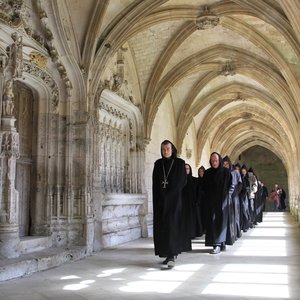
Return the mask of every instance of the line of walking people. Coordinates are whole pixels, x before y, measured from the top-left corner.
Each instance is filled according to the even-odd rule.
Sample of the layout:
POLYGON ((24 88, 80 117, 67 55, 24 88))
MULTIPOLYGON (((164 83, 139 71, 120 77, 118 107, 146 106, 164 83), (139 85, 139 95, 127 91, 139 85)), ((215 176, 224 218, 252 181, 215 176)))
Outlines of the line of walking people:
POLYGON ((216 254, 226 250, 226 245, 232 245, 242 234, 262 221, 265 198, 263 186, 259 181, 252 169, 247 170, 246 166, 232 165, 229 157, 222 158, 219 153, 213 152, 210 156, 210 168, 206 169, 202 166, 198 170, 198 177, 193 177, 191 166, 177 156, 177 151, 175 147, 168 139, 161 143, 161 158, 155 162, 153 172, 153 231, 155 255, 166 259, 162 262, 162 267, 171 268, 175 265, 175 260, 180 253, 192 250, 192 239, 205 235, 205 245, 212 247, 211 254, 216 254))

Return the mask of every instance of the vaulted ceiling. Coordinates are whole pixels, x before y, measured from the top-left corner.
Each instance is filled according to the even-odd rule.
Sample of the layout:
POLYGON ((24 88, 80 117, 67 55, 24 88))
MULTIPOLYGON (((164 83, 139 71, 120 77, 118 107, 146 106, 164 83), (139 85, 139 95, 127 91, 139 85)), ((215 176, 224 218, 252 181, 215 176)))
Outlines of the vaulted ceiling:
MULTIPOLYGON (((178 134, 177 144, 180 146, 190 125, 194 122, 197 132, 198 154, 208 139, 213 149, 219 149, 224 153, 234 154, 237 148, 240 152, 254 145, 260 145, 271 150, 287 164, 292 153, 296 154, 299 128, 300 107, 299 102, 300 88, 299 84, 300 74, 300 21, 298 17, 300 10, 300 1, 250 0, 220 0, 120 1, 112 0, 102 4, 100 9, 95 12, 99 30, 95 36, 97 43, 95 55, 91 68, 91 74, 102 73, 113 52, 126 44, 130 49, 135 64, 140 94, 135 96, 140 98, 146 126, 146 133, 149 138, 158 107, 168 93, 173 103, 178 134)), ((82 35, 81 46, 86 42, 86 37, 82 35)))
POLYGON ((54 0, 41 2, 49 17, 49 25, 56 39, 60 40, 59 53, 77 65, 79 70, 84 72, 86 89, 90 95, 95 94, 100 83, 104 79, 119 49, 126 48, 130 63, 131 77, 127 79, 133 90, 134 102, 140 107, 145 123, 145 137, 150 138, 153 124, 158 108, 167 95, 172 99, 177 127, 177 147, 181 146, 189 127, 194 123, 197 133, 197 152, 201 153, 205 143, 209 141, 211 148, 218 149, 224 153, 235 155, 235 149, 239 149, 239 153, 254 145, 260 145, 272 151, 289 167, 292 157, 299 157, 300 80, 300 2, 296 0, 152 0, 54 0))

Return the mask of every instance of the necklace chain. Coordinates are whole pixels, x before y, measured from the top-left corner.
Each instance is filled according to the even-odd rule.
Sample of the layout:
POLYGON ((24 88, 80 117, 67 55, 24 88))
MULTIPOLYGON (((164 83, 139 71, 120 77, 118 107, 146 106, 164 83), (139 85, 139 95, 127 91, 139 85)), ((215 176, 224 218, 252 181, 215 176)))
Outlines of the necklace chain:
POLYGON ((162 161, 163 167, 163 169, 164 181, 162 182, 163 188, 166 188, 167 183, 168 184, 167 180, 169 175, 174 162, 174 159, 173 159, 170 167, 167 173, 167 174, 166 176, 164 164, 162 161))

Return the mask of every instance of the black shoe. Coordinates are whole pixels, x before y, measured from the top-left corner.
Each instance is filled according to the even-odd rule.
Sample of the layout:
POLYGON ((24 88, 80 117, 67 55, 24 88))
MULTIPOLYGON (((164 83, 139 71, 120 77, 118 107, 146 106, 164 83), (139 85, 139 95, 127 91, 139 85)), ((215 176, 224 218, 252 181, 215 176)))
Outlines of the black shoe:
POLYGON ((164 268, 173 268, 175 265, 175 260, 173 256, 170 256, 168 257, 163 261, 162 266, 164 268))
POLYGON ((219 246, 214 246, 213 250, 209 253, 212 254, 219 254, 221 251, 221 247, 219 246))
POLYGON ((174 257, 171 257, 168 261, 167 265, 169 269, 170 268, 173 268, 175 265, 175 261, 174 257))
POLYGON ((220 250, 222 251, 226 251, 226 244, 221 244, 220 250))

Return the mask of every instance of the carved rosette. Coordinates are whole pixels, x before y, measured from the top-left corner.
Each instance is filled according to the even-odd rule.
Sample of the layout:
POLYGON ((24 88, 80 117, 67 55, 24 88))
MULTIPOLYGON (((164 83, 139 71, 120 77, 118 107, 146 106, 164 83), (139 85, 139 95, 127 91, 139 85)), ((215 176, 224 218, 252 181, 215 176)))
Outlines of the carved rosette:
POLYGON ((16 159, 17 159, 20 157, 19 146, 19 134, 16 132, 2 132, 0 133, 1 149, 0 156, 1 158, 6 157, 10 158, 12 157, 16 159))

